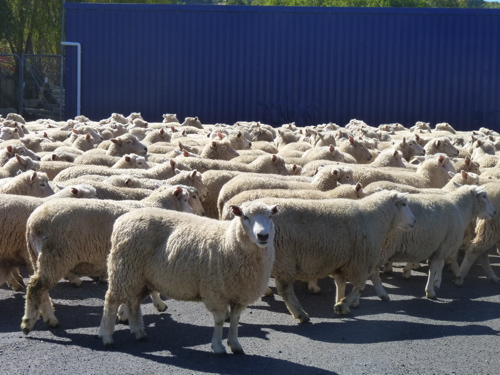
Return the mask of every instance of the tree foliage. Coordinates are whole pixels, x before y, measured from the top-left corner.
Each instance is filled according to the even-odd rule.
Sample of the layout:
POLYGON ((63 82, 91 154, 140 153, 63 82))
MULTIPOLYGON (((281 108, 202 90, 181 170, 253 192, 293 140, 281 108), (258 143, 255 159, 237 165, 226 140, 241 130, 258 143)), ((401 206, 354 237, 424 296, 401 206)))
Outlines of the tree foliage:
MULTIPOLYGON (((56 54, 60 52, 62 36, 63 0, 0 0, 0 53, 12 53, 20 55, 24 53, 37 54, 56 54)), ((314 6, 337 7, 422 7, 445 8, 500 8, 500 3, 486 2, 482 0, 141 0, 76 0, 72 2, 109 3, 123 3, 176 4, 205 4, 228 5, 279 6, 314 6)))

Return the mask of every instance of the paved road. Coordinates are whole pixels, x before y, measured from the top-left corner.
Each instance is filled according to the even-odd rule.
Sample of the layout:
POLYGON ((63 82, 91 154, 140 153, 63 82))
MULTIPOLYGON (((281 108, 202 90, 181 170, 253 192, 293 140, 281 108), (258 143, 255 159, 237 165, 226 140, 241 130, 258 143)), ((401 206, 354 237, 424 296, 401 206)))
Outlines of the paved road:
MULTIPOLYGON (((500 374, 500 285, 494 285, 486 281, 479 266, 475 266, 461 289, 452 284, 451 273, 445 271, 444 281, 437 300, 427 300, 424 296, 426 266, 409 280, 402 280, 400 269, 396 269, 393 275, 383 277, 384 284, 391 295, 391 302, 378 301, 370 284, 366 287, 359 309, 353 309, 349 317, 335 317, 332 310, 334 290, 332 280, 321 280, 322 296, 309 295, 297 283, 296 288, 298 297, 311 317, 311 324, 297 324, 288 313, 280 297, 264 298, 249 307, 242 315, 239 338, 247 355, 216 356, 211 352, 210 343, 213 327, 212 318, 201 303, 168 301, 168 311, 159 315, 148 301, 144 303, 143 310, 148 339, 144 342, 135 342, 125 325, 117 325, 115 336, 116 349, 105 349, 96 337, 101 315, 106 286, 86 279, 82 288, 75 288, 63 281, 50 292, 57 305, 56 314, 62 325, 58 328, 50 330, 39 320, 33 332, 24 337, 19 328, 24 306, 23 293, 15 293, 5 287, 0 287, 0 374, 73 374, 307 374, 458 374, 500 374)), ((500 275, 500 256, 492 256, 493 269, 500 275)))

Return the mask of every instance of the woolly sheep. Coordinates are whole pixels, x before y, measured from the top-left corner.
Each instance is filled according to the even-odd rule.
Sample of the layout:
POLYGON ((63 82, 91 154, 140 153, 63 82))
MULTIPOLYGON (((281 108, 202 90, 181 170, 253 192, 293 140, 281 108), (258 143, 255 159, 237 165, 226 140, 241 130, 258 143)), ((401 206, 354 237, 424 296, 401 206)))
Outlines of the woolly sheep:
POLYGON ((78 276, 94 276, 107 277, 106 261, 110 248, 110 240, 113 224, 118 217, 135 208, 152 207, 192 212, 191 208, 188 203, 189 193, 179 186, 165 186, 154 191, 154 193, 140 201, 126 201, 96 200, 85 202, 72 199, 60 199, 47 202, 34 210, 26 222, 26 240, 28 244, 29 252, 34 260, 38 256, 37 267, 28 284, 26 298, 25 314, 22 320, 21 328, 25 334, 29 333, 33 328, 38 316, 38 310, 41 309, 44 321, 53 327, 58 325, 58 321, 54 314, 47 292, 62 278, 69 273, 78 276))
POLYGON ((343 183, 354 184, 352 176, 352 170, 346 167, 330 166, 325 166, 312 178, 311 182, 304 182, 291 179, 275 179, 273 175, 249 176, 243 174, 236 176, 224 185, 220 191, 217 202, 218 211, 220 216, 227 201, 240 192, 248 190, 263 189, 288 189, 292 190, 299 189, 308 189, 324 191, 335 189, 338 185, 343 183))
POLYGON ((30 196, 43 198, 55 194, 52 188, 49 184, 49 179, 45 173, 33 171, 25 171, 11 178, 8 182, 4 183, 0 179, 0 194, 28 195, 30 196))
POLYGON ((85 153, 75 158, 74 162, 75 164, 94 165, 98 165, 110 167, 112 166, 120 160, 120 156, 115 156, 107 155, 104 150, 98 149, 94 149, 85 152, 85 153))
POLYGON ((49 200, 65 197, 84 198, 91 198, 95 197, 95 190, 86 185, 73 185, 53 195, 43 198, 5 194, 0 194, 0 226, 2 233, 8 233, 8 235, 0 236, 0 286, 4 283, 11 273, 15 282, 14 290, 18 290, 24 287, 22 279, 19 275, 17 268, 22 266, 27 268, 30 274, 34 272, 31 259, 28 253, 25 238, 26 222, 29 216, 36 208, 49 200))
MULTIPOLYGON (((408 202, 417 220, 414 230, 410 232, 398 232, 391 238, 380 259, 383 265, 386 261, 420 262, 428 260, 429 264, 428 278, 425 290, 427 298, 436 298, 435 288, 439 288, 441 284, 442 270, 446 258, 458 250, 462 243, 465 231, 470 222, 476 218, 491 219, 495 214, 495 208, 489 199, 488 195, 484 189, 475 185, 461 187, 444 195, 440 194, 417 194, 408 196, 408 202)), ((379 280, 371 279, 380 285, 379 280)))
POLYGON ((146 146, 142 143, 133 135, 129 133, 111 139, 109 147, 106 152, 107 155, 116 156, 122 156, 126 154, 134 153, 142 156, 146 155, 148 150, 146 146))
POLYGON ((459 156, 459 151, 451 142, 449 138, 445 137, 438 137, 429 141, 424 147, 426 155, 436 154, 439 153, 443 153, 451 157, 455 157, 459 156))
POLYGON ((217 354, 225 354, 226 350, 222 342, 222 332, 227 309, 230 309, 230 327, 228 337, 228 344, 232 352, 238 354, 244 353, 238 339, 238 324, 241 313, 248 305, 258 299, 266 289, 274 259, 274 229, 271 217, 278 211, 277 207, 251 203, 240 206, 233 206, 235 217, 230 223, 159 210, 137 210, 118 219, 114 227, 112 237, 112 248, 108 262, 109 282, 99 334, 106 346, 113 345, 113 334, 117 310, 120 303, 127 303, 130 309, 129 326, 136 339, 142 339, 147 335, 144 330, 140 305, 146 285, 174 299, 197 301, 203 301, 207 309, 213 314, 215 326, 212 338, 212 349, 217 354), (134 254, 140 246, 140 259, 134 254))
POLYGON ((238 163, 222 160, 214 160, 188 157, 180 160, 192 169, 196 169, 202 173, 208 170, 228 170, 246 172, 273 173, 280 174, 287 174, 289 173, 286 167, 286 164, 284 159, 276 155, 268 155, 262 155, 249 164, 238 163))
POLYGON ((395 167, 406 168, 406 166, 403 162, 403 157, 402 152, 393 148, 388 148, 381 151, 379 155, 374 159, 370 165, 373 167, 395 167))
POLYGON ((230 141, 226 139, 220 141, 215 140, 206 145, 201 152, 200 155, 202 158, 209 159, 225 160, 228 161, 240 155, 232 146, 230 141))
POLYGON ((338 149, 342 152, 347 153, 351 155, 355 158, 357 163, 362 164, 368 164, 372 159, 372 155, 364 144, 358 140, 351 136, 349 136, 348 140, 341 139, 338 143, 338 149))
POLYGON ((157 165, 148 169, 119 169, 115 168, 113 169, 101 166, 79 165, 75 165, 60 172, 60 173, 52 180, 58 182, 82 176, 83 175, 96 174, 104 176, 118 175, 123 174, 132 175, 136 177, 152 178, 161 179, 166 179, 174 176, 176 168, 183 170, 190 170, 192 169, 182 162, 170 159, 170 161, 157 165))
POLYGON ((23 143, 19 142, 18 143, 7 145, 0 150, 0 167, 6 165, 7 161, 14 157, 16 153, 17 154, 23 156, 30 156, 33 160, 38 161, 41 159, 39 155, 36 154, 32 151, 26 148, 23 143))
POLYGON ((111 166, 111 168, 120 168, 124 169, 131 168, 146 169, 150 168, 150 165, 149 165, 144 157, 133 153, 129 154, 126 154, 121 157, 116 163, 111 166))
POLYGON ((40 162, 34 160, 28 156, 23 156, 16 154, 13 158, 9 159, 5 165, 0 168, 0 178, 11 177, 15 176, 19 171, 24 172, 28 170, 36 170, 36 171, 40 169, 40 162))
POLYGON ((334 277, 338 286, 336 302, 334 309, 336 313, 347 314, 350 306, 361 293, 370 274, 376 268, 385 240, 399 227, 410 229, 415 225, 415 219, 407 205, 406 195, 398 192, 381 191, 359 200, 340 199, 316 200, 268 198, 257 200, 269 204, 279 204, 281 214, 274 219, 276 233, 275 238, 276 259, 273 266, 272 275, 275 279, 277 288, 292 316, 302 322, 310 321, 308 314, 304 311, 294 293, 293 284, 296 279, 306 281, 330 276, 334 277), (349 280, 354 288, 347 297, 340 299, 344 292, 345 280, 349 280), (303 231, 304 225, 315 229, 303 231))
POLYGON ((359 182, 366 186, 375 181, 385 180, 409 185, 421 188, 442 188, 450 179, 448 172, 456 172, 448 156, 440 155, 439 156, 426 160, 419 166, 415 172, 406 169, 385 167, 373 168, 369 166, 361 168, 354 168, 354 180, 359 182))
MULTIPOLYGON (((490 265, 488 253, 497 248, 500 243, 500 216, 496 215, 492 220, 478 219, 475 224, 474 237, 470 243, 466 248, 466 252, 459 269, 455 282, 457 285, 461 286, 471 267, 478 257, 488 280, 495 283, 499 283, 500 281, 490 265)), ((494 207, 498 210, 500 206, 500 184, 497 182, 489 182, 482 185, 494 207)))

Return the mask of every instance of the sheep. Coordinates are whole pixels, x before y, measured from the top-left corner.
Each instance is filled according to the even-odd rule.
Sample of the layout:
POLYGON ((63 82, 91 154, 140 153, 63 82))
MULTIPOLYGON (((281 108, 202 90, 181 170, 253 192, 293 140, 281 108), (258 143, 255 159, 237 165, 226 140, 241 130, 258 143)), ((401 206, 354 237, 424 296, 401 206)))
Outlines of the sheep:
POLYGON ((197 116, 195 117, 185 117, 185 119, 183 123, 182 122, 181 127, 194 127, 198 129, 203 129, 201 122, 197 116))
POLYGON ((402 152, 396 149, 392 148, 388 148, 381 151, 379 155, 374 159, 370 165, 373 167, 395 167, 406 168, 406 166, 403 162, 403 157, 402 152))
POLYGON ((391 147, 402 152, 403 158, 408 162, 416 156, 424 156, 425 152, 424 148, 418 143, 417 139, 419 139, 418 135, 416 135, 407 139, 405 137, 400 141, 394 143, 391 147))
POLYGON ((451 157, 459 157, 459 151, 451 142, 449 138, 445 137, 437 137, 428 142, 424 147, 426 155, 436 154, 439 153, 443 153, 451 157))
POLYGON ((149 146, 155 143, 160 142, 167 142, 167 143, 171 141, 171 133, 168 132, 163 128, 159 129, 155 129, 151 131, 146 135, 142 141, 146 146, 149 146))
POLYGON ((346 158, 346 154, 339 151, 333 144, 328 146, 314 147, 305 151, 300 157, 292 158, 285 158, 285 161, 289 164, 295 164, 303 166, 315 160, 324 160, 342 162, 355 162, 355 159, 346 158))
POLYGON ((372 159, 372 155, 368 149, 363 143, 349 135, 348 140, 341 139, 338 143, 338 149, 342 152, 347 153, 351 155, 355 158, 357 163, 362 164, 368 164, 372 159))
POLYGON ((246 172, 274 173, 281 174, 288 174, 289 172, 286 168, 286 164, 284 159, 276 155, 265 154, 258 157, 252 162, 248 164, 238 163, 222 160, 215 160, 189 157, 181 159, 183 163, 194 169, 198 170, 202 173, 208 170, 228 170, 246 172))
POLYGON ((167 113, 162 115, 163 119, 162 121, 163 123, 167 123, 174 122, 179 123, 179 121, 176 115, 177 114, 169 114, 167 113))
POLYGON ((417 168, 416 172, 406 170, 399 168, 391 168, 387 167, 379 168, 364 167, 354 168, 354 180, 359 182, 366 186, 375 181, 385 180, 409 185, 421 188, 441 188, 449 181, 450 177, 448 172, 456 172, 448 156, 440 154, 436 157, 426 160, 417 168))
POLYGON ((40 169, 40 162, 34 160, 28 156, 22 156, 17 154, 7 162, 4 166, 0 167, 0 178, 11 177, 15 176, 19 171, 24 172, 28 170, 36 170, 36 171, 40 169))
POLYGON ((98 165, 110 167, 117 163, 120 159, 120 156, 114 156, 108 155, 100 149, 93 149, 95 150, 90 150, 75 158, 74 162, 75 164, 94 165, 98 165))
POLYGON ((334 311, 338 314, 347 314, 350 306, 356 299, 364 288, 367 278, 376 267, 385 241, 400 227, 409 231, 415 224, 415 219, 408 206, 406 195, 395 191, 380 191, 359 200, 341 199, 314 200, 273 198, 265 198, 256 200, 268 204, 279 204, 281 214, 274 219, 276 259, 273 266, 272 275, 275 279, 277 288, 292 316, 302 322, 309 322, 309 316, 302 308, 294 293, 293 284, 296 279, 307 281, 332 275, 338 284, 337 296, 334 311), (353 284, 353 291, 346 297, 341 299, 346 278, 353 284), (303 232, 304 225, 312 229, 303 232))
POLYGON ((141 188, 146 189, 153 190, 163 185, 162 181, 155 179, 136 178, 135 176, 123 174, 125 175, 113 175, 108 177, 100 176, 98 177, 103 177, 102 182, 114 186, 128 188, 141 188))
POLYGON ((212 349, 217 354, 225 354, 226 350, 222 342, 222 333, 226 312, 230 308, 230 327, 228 337, 228 345, 234 354, 244 354, 243 348, 238 341, 238 324, 241 313, 248 305, 258 299, 267 287, 274 258, 274 236, 273 217, 278 211, 277 207, 249 202, 232 208, 235 217, 230 223, 160 210, 138 210, 125 215, 117 220, 112 232, 112 249, 108 261, 109 281, 99 333, 105 346, 112 346, 116 315, 119 303, 127 303, 130 309, 129 326, 136 339, 146 338, 143 326, 140 304, 145 295, 144 291, 151 288, 174 299, 194 301, 203 301, 207 309, 213 314, 215 326, 212 338, 212 349), (141 257, 137 259, 136 252, 139 245, 141 257))
POLYGON ((438 131, 444 131, 449 132, 453 134, 456 134, 456 130, 448 123, 444 122, 443 123, 439 123, 435 125, 435 130, 438 131))
POLYGON ((345 167, 331 166, 327 166, 319 170, 316 176, 314 176, 310 182, 297 181, 292 179, 287 180, 274 178, 272 175, 250 176, 243 174, 236 176, 224 185, 220 191, 217 202, 219 217, 221 216, 224 206, 228 200, 242 191, 260 189, 308 189, 324 191, 335 189, 339 183, 355 184, 352 175, 352 169, 345 167))
MULTIPOLYGON (((466 248, 466 252, 459 269, 455 282, 459 286, 463 285, 464 280, 471 267, 478 257, 480 259, 481 265, 486 274, 487 279, 495 283, 500 283, 499 279, 495 274, 489 262, 489 258, 488 253, 497 247, 500 242, 500 218, 497 214, 492 220, 478 219, 475 225, 475 236, 466 248)), ((490 200, 495 208, 500 207, 500 184, 497 182, 489 182, 481 186, 487 193, 490 200)))
POLYGON ((126 154, 134 153, 142 156, 146 155, 148 150, 146 146, 142 143, 132 134, 127 133, 112 139, 111 138, 109 147, 106 152, 107 155, 116 156, 122 156, 126 154))
POLYGON ((113 224, 118 217, 135 208, 150 207, 192 212, 188 203, 189 193, 179 186, 165 186, 156 190, 149 196, 140 201, 127 201, 95 200, 88 202, 71 199, 60 199, 47 202, 34 210, 29 217, 26 224, 26 241, 33 260, 37 258, 35 272, 31 275, 27 288, 25 311, 21 326, 24 334, 28 334, 32 330, 37 319, 40 308, 44 321, 52 327, 58 326, 58 322, 48 298, 48 292, 62 278, 66 275, 107 277, 106 261, 110 248, 110 241, 113 224))
MULTIPOLYGON (((475 185, 466 185, 446 194, 417 194, 408 196, 408 202, 417 220, 414 230, 410 232, 397 232, 386 245, 380 259, 383 265, 387 261, 396 262, 400 261, 407 262, 417 262, 428 261, 429 265, 428 279, 425 287, 426 297, 432 299, 436 298, 435 288, 439 288, 441 284, 442 269, 446 258, 452 256, 461 246, 467 226, 476 218, 481 218, 489 220, 495 215, 496 211, 484 189, 475 185)), ((373 282, 381 287, 379 278, 374 274, 373 282)), ((404 273, 410 273, 411 269, 405 269, 404 273)))
POLYGON ((5 282, 7 277, 12 273, 15 281, 13 288, 15 290, 21 289, 24 285, 16 267, 25 266, 30 273, 34 273, 30 257, 27 251, 27 247, 25 239, 26 222, 29 216, 37 207, 50 200, 64 197, 85 198, 91 198, 95 197, 95 190, 87 185, 73 185, 53 195, 43 198, 5 194, 0 194, 0 226, 4 234, 9 234, 0 237, 0 286, 5 282))
POLYGON ((51 181, 62 171, 68 168, 74 167, 74 163, 65 161, 49 160, 43 160, 41 161, 40 162, 40 171, 46 173, 48 177, 51 181))
POLYGON ((215 140, 206 145, 201 152, 200 155, 202 158, 209 159, 225 160, 228 161, 240 155, 232 146, 230 140, 224 139, 226 140, 221 140, 217 141, 215 140))
POLYGON ((126 154, 121 157, 118 161, 111 166, 111 168, 116 168, 120 169, 120 168, 124 169, 131 168, 146 169, 150 168, 150 165, 149 165, 144 157, 133 153, 129 154, 126 154))
POLYGON ((18 143, 7 145, 0 150, 0 167, 3 166, 12 158, 17 154, 23 156, 30 156, 33 160, 38 161, 41 159, 39 155, 36 154, 32 151, 26 148, 23 143, 19 142, 18 143))
POLYGON ((30 196, 43 198, 55 194, 52 188, 49 184, 49 179, 45 173, 33 171, 27 171, 19 174, 12 178, 7 182, 0 185, 0 194, 28 195, 30 196))
POLYGON ((124 174, 147 178, 166 179, 175 175, 175 169, 188 170, 192 169, 182 162, 170 159, 170 161, 160 164, 148 169, 113 169, 101 166, 79 165, 75 165, 60 172, 54 177, 53 181, 58 182, 82 176, 83 175, 95 174, 103 176, 107 176, 124 174))

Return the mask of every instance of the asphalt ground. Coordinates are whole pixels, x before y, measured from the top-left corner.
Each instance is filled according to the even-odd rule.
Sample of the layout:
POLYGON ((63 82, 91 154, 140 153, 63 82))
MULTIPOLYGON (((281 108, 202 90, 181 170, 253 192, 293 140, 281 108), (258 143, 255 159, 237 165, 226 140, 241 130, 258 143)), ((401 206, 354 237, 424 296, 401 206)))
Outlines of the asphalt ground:
MULTIPOLYGON (((157 313, 149 299, 142 304, 147 335, 147 341, 135 342, 126 325, 116 324, 114 349, 105 349, 97 335, 107 286, 85 278, 82 288, 76 288, 64 280, 49 292, 56 305, 56 315, 61 323, 58 328, 50 329, 39 319, 30 335, 22 335, 20 324, 24 309, 24 294, 0 286, 0 374, 73 374, 350 374, 417 374, 500 375, 500 286, 487 282, 480 266, 475 265, 461 288, 456 287, 449 271, 445 270, 442 285, 436 300, 425 299, 426 266, 415 272, 410 280, 402 279, 400 267, 390 275, 382 275, 382 280, 391 297, 390 301, 379 300, 369 282, 362 296, 360 306, 345 317, 334 316, 333 309, 335 287, 332 279, 320 279, 321 295, 308 294, 302 284, 297 281, 295 288, 298 297, 311 319, 311 323, 299 324, 293 319, 279 296, 264 297, 248 307, 242 314, 239 331, 240 341, 246 354, 219 356, 212 353, 210 343, 213 330, 212 316, 201 303, 167 300, 168 308, 165 313, 157 313)), ((500 276, 500 255, 491 254, 491 261, 496 274, 500 276)), ((228 329, 227 323, 223 331, 226 337, 228 329)))

